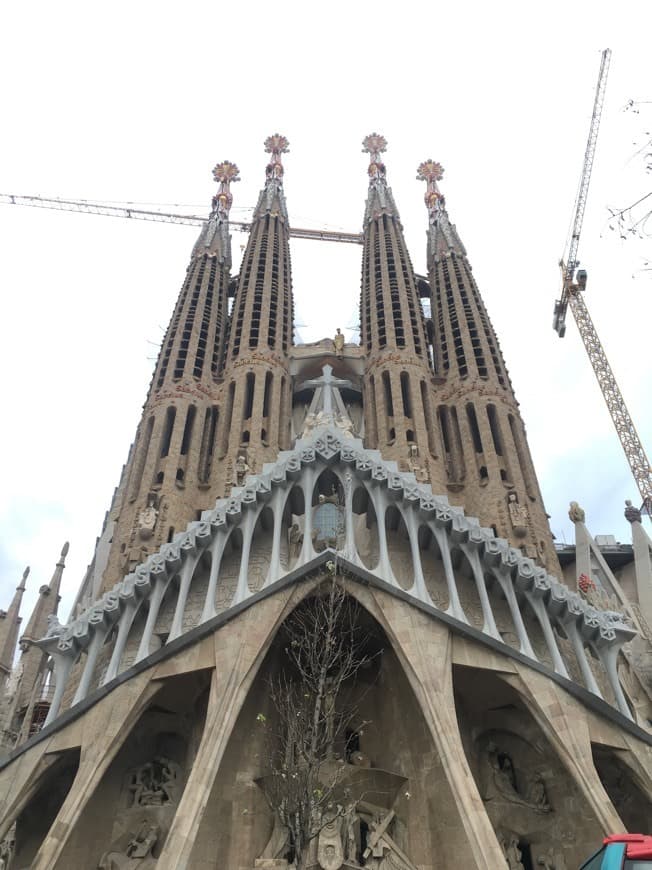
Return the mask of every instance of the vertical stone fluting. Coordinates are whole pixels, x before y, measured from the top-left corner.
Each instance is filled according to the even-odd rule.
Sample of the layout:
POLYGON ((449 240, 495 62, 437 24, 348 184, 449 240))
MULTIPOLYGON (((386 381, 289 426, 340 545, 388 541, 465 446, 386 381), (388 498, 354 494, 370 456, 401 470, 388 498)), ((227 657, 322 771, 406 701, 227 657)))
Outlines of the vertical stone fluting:
POLYGON ((386 171, 380 155, 386 150, 385 138, 372 133, 363 140, 363 150, 370 154, 369 190, 364 219, 364 238, 361 298, 361 343, 367 358, 364 379, 367 445, 379 449, 385 458, 396 460, 402 470, 414 472, 418 480, 431 482, 435 488, 442 488, 444 481, 441 453, 434 431, 433 375, 423 313, 414 273, 405 242, 398 212, 386 180, 386 171))
POLYGON ((272 155, 266 169, 266 181, 253 215, 250 235, 244 256, 230 322, 224 374, 224 410, 219 424, 218 443, 218 495, 226 494, 232 485, 244 482, 247 473, 261 472, 263 462, 274 461, 279 450, 288 448, 290 411, 289 402, 289 352, 292 344, 293 312, 288 214, 283 189, 282 154, 288 152, 288 141, 276 133, 265 141, 265 150, 272 155))
POLYGON ((216 447, 217 427, 221 410, 221 386, 228 318, 228 298, 231 258, 228 218, 232 200, 230 184, 239 180, 238 167, 225 160, 214 168, 213 174, 220 187, 213 199, 211 213, 194 247, 187 273, 162 345, 126 471, 123 492, 112 508, 115 529, 101 589, 106 590, 174 535, 214 502, 217 476, 216 447))
POLYGON ((429 219, 427 258, 432 297, 433 353, 435 372, 442 384, 437 393, 436 419, 444 454, 447 488, 453 502, 464 506, 466 513, 478 516, 483 525, 492 526, 499 535, 552 570, 558 567, 553 541, 518 406, 496 335, 477 287, 465 249, 454 226, 449 221, 444 199, 437 185, 443 174, 441 165, 429 159, 419 166, 417 178, 427 181, 426 203, 429 219))

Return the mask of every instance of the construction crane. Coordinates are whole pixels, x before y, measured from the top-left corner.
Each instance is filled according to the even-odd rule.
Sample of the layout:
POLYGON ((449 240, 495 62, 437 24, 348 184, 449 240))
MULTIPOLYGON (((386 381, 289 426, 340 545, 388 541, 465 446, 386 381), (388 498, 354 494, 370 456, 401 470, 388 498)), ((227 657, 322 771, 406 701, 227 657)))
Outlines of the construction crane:
MULTIPOLYGON (((146 210, 135 208, 128 204, 118 205, 106 203, 100 201, 78 200, 11 194, 0 194, 0 203, 76 212, 122 218, 200 226, 206 222, 207 218, 194 215, 187 215, 146 210)), ((362 234, 324 229, 316 230, 290 227, 290 237, 319 241, 326 241, 363 244, 362 234)), ((251 229, 251 223, 229 220, 230 229, 248 233, 251 229)))
POLYGON ((562 287, 561 298, 555 301, 553 327, 561 338, 566 334, 566 310, 570 307, 631 470, 643 500, 642 509, 652 518, 652 469, 627 408, 583 297, 587 281, 587 271, 579 269, 578 249, 605 93, 611 51, 607 49, 602 52, 598 81, 574 216, 572 231, 565 260, 561 259, 562 287))

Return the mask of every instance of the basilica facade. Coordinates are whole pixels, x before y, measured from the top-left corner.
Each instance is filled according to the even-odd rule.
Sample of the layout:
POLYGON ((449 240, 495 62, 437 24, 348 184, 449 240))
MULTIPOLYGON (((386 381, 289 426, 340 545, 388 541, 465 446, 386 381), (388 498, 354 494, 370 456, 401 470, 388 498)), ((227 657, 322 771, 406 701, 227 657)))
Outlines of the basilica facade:
POLYGON ((282 185, 287 139, 277 133, 264 142, 269 158, 239 275, 232 276, 229 217, 239 167, 225 160, 213 170, 218 189, 197 242, 160 352, 133 445, 70 619, 63 624, 57 613, 65 547, 21 638, 18 664, 13 664, 24 578, 0 625, 4 757, 0 764, 0 866, 7 870, 137 870, 334 870, 360 868, 415 870, 576 868, 609 832, 652 830, 652 583, 649 540, 633 507, 629 516, 638 546, 637 568, 621 582, 599 554, 578 504, 570 512, 578 533, 577 562, 560 565, 509 375, 465 250, 439 186, 443 168, 430 159, 417 168, 425 187, 428 275, 415 275, 383 160, 387 142, 377 133, 364 138, 370 184, 363 218, 359 345, 346 343, 342 334, 308 345, 294 345, 289 215, 282 185))

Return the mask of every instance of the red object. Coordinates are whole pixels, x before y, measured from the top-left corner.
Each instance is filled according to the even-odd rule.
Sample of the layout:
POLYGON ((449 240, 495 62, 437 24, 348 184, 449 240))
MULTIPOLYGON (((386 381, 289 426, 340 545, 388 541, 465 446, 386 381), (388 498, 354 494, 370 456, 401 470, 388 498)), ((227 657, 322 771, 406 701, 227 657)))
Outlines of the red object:
POLYGON ((610 843, 627 843, 626 853, 626 857, 631 858, 652 858, 652 836, 639 834, 630 834, 625 833, 611 835, 605 838, 603 842, 606 846, 610 843))

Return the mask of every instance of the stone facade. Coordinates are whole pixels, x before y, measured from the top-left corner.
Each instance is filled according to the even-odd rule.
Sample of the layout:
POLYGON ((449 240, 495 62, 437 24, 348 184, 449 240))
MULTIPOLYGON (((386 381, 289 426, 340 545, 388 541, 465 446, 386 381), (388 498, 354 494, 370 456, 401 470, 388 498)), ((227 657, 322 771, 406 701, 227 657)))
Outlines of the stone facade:
MULTIPOLYGON (((66 626, 55 617, 62 559, 24 638, 30 673, 13 688, 16 697, 46 700, 47 721, 36 729, 28 701, 4 707, 18 741, 0 765, 0 868, 41 870, 185 868, 196 870, 350 870, 356 868, 414 870, 576 868, 608 832, 645 828, 652 816, 652 742, 646 583, 610 581, 608 601, 570 571, 563 583, 511 384, 463 247, 448 218, 436 184, 442 169, 429 160, 418 171, 428 183, 430 281, 414 275, 381 157, 386 142, 375 133, 364 141, 372 160, 364 233, 360 348, 336 339, 293 348, 288 216, 282 187, 285 138, 275 134, 265 144, 271 155, 237 286, 230 277, 228 214, 237 167, 225 161, 214 170, 220 186, 191 262, 156 368, 141 422, 94 564, 77 597, 77 611, 66 626), (345 636, 363 652, 355 668, 342 672, 331 662, 316 690, 287 637, 293 620, 328 601, 335 589, 343 603, 328 633, 309 636, 305 654, 318 658, 345 636), (292 792, 280 799, 269 783, 284 770, 291 789, 311 768, 306 843, 285 812, 292 792), (297 740, 276 769, 274 759, 290 731, 282 700, 292 699, 297 740), (326 749, 311 755, 301 740, 310 727, 326 749), (421 300, 431 294, 432 320, 426 320, 421 300)), ((589 584, 603 570, 578 512, 578 565, 589 564, 589 584)), ((639 518, 632 516, 640 565, 650 565, 650 551, 639 518)))

